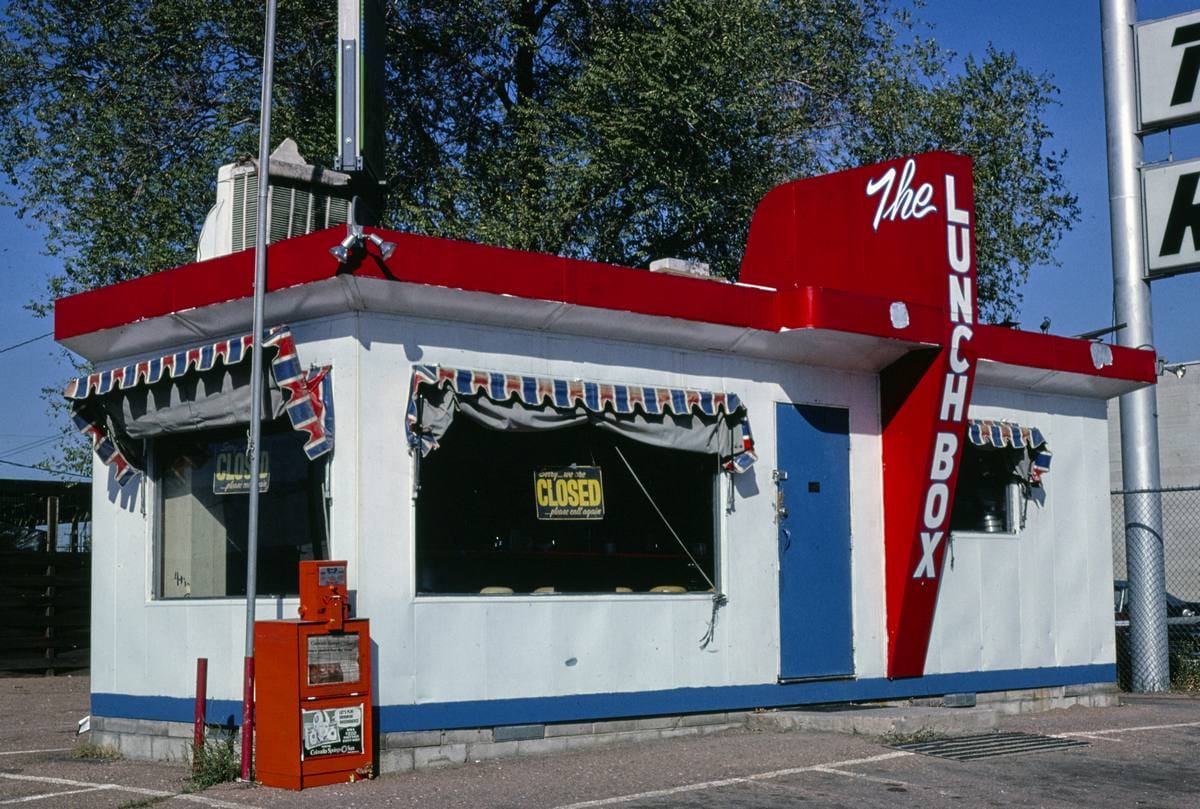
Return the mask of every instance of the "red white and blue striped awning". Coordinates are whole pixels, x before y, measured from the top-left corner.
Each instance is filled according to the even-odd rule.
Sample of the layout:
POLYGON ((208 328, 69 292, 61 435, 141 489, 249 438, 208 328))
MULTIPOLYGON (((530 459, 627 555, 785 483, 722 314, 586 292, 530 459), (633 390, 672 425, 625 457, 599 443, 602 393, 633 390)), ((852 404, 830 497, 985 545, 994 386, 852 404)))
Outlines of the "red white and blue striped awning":
POLYGON ((1008 448, 1026 451, 1032 461, 1031 482, 1037 483, 1045 473, 1049 471, 1052 456, 1044 436, 1038 428, 1000 420, 983 420, 973 419, 968 422, 967 438, 973 445, 981 447, 1008 448))
MULTIPOLYGON (((269 367, 276 383, 283 393, 285 410, 294 429, 307 435, 303 450, 311 460, 332 451, 333 445, 332 403, 329 366, 304 372, 297 356, 294 339, 288 327, 282 325, 268 329, 263 341, 264 349, 275 352, 269 367)), ((105 395, 117 390, 129 390, 142 385, 152 385, 166 378, 176 379, 191 373, 210 371, 218 361, 227 366, 239 363, 252 353, 252 334, 199 346, 76 378, 69 383, 64 392, 65 397, 74 403, 105 395)), ((123 485, 139 472, 122 453, 104 423, 90 420, 79 413, 73 403, 70 413, 77 428, 91 439, 94 450, 101 461, 114 467, 118 482, 123 485)))
POLYGON ((693 389, 660 387, 545 377, 417 364, 413 368, 405 427, 409 444, 426 452, 437 447, 436 441, 418 430, 420 386, 424 384, 447 388, 462 396, 481 395, 497 402, 517 401, 527 406, 566 409, 578 407, 597 413, 607 411, 630 416, 637 412, 647 415, 698 413, 710 417, 739 415, 734 441, 735 451, 731 458, 722 459, 730 471, 742 472, 749 468, 757 458, 745 406, 736 394, 693 389))

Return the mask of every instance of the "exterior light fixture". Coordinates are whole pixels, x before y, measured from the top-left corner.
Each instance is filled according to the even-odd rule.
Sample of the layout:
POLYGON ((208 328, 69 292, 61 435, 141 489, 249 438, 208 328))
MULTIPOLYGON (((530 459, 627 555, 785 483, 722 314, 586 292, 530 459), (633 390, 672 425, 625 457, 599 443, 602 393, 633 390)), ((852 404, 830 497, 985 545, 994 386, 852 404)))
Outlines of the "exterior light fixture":
POLYGON ((1184 377, 1189 367, 1195 365, 1200 364, 1200 361, 1169 364, 1168 365, 1165 360, 1161 362, 1161 366, 1159 371, 1160 375, 1164 373, 1170 373, 1181 379, 1184 377))
POLYGON ((376 246, 383 261, 387 261, 395 251, 396 244, 385 240, 376 234, 364 234, 362 226, 352 222, 347 224, 347 234, 338 244, 330 248, 329 252, 342 264, 347 264, 355 248, 363 245, 364 241, 368 241, 376 246))
POLYGON ((396 248, 396 244, 383 239, 377 234, 368 234, 367 239, 379 249, 381 257, 384 261, 388 260, 394 252, 396 248))
POLYGON ((361 227, 352 223, 347 225, 348 229, 347 234, 339 244, 332 247, 329 251, 339 262, 343 264, 347 263, 351 253, 356 246, 361 243, 363 235, 361 227))

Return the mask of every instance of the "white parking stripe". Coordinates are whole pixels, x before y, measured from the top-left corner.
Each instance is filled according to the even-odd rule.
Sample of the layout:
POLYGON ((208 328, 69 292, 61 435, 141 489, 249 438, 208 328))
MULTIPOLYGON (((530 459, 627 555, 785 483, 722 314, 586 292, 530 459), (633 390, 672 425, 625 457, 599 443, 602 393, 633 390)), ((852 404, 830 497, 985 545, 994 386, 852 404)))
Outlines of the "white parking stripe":
POLYGON ((28 796, 0 801, 0 805, 14 804, 35 801, 50 798, 55 798, 68 795, 107 790, 113 788, 106 786, 97 786, 65 791, 28 796))
POLYGON ((895 751, 870 757, 831 762, 803 767, 791 768, 725 779, 701 782, 664 789, 569 804, 557 807, 555 809, 586 809, 593 807, 605 806, 724 787, 737 784, 750 783, 809 772, 828 772, 841 775, 856 775, 851 773, 838 772, 834 769, 861 764, 872 763, 915 755, 905 751, 895 751))
POLYGON ((895 779, 878 777, 861 773, 846 771, 830 767, 816 767, 813 771, 824 773, 833 774, 886 785, 896 785, 900 786, 911 787, 912 785, 906 782, 895 779))
POLYGON ((1171 729, 1190 727, 1200 727, 1200 721, 1190 722, 1145 726, 1071 732, 1062 733, 1053 735, 1062 737, 1083 736, 1100 736, 1123 733, 1171 729))
POLYGON ((217 809, 255 809, 252 805, 232 802, 190 793, 181 793, 137 787, 114 783, 93 783, 53 777, 18 774, 0 773, 0 778, 9 780, 86 788, 78 791, 113 790, 151 797, 160 797, 197 803, 217 809))
POLYGON ((32 749, 28 750, 6 751, 0 751, 0 756, 25 755, 29 754, 55 752, 65 752, 74 748, 66 748, 32 749))
POLYGON ((1105 735, 1101 736, 1088 732, 1072 732, 1074 733, 1056 734, 1048 734, 1054 738, 1079 738, 1086 739, 1090 741, 1113 742, 1124 742, 1122 738, 1112 735, 1105 735))

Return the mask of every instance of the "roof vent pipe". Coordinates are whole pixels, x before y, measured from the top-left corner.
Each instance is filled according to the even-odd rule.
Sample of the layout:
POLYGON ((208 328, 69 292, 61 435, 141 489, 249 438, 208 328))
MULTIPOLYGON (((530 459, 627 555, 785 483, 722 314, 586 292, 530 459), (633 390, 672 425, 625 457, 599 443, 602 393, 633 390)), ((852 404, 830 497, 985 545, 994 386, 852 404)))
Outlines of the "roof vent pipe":
POLYGON ((671 258, 653 260, 649 265, 649 271, 699 278, 710 279, 711 275, 710 264, 691 259, 671 258))

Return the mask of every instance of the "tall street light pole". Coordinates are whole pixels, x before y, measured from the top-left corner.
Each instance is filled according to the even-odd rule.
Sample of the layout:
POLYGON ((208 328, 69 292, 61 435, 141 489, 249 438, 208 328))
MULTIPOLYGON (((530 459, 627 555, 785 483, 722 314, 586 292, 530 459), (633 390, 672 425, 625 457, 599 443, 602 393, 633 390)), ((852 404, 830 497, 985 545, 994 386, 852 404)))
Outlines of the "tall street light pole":
POLYGON ((246 589, 245 642, 241 748, 241 779, 250 781, 254 733, 254 639, 259 511, 259 496, 261 425, 264 389, 263 360, 264 299, 266 290, 270 128, 276 8, 276 0, 267 0, 261 98, 258 174, 258 186, 252 338, 251 409, 247 451, 249 470, 246 589))
MULTIPOLYGON (((1101 0, 1103 67, 1107 137, 1115 319, 1128 325, 1117 334, 1119 344, 1139 348, 1153 348, 1150 286, 1143 272, 1144 257, 1140 171, 1143 155, 1137 117, 1133 37, 1136 13, 1134 0, 1101 0)), ((1125 528, 1133 691, 1165 691, 1169 686, 1162 520, 1157 422, 1156 387, 1150 386, 1119 397, 1125 528)))

